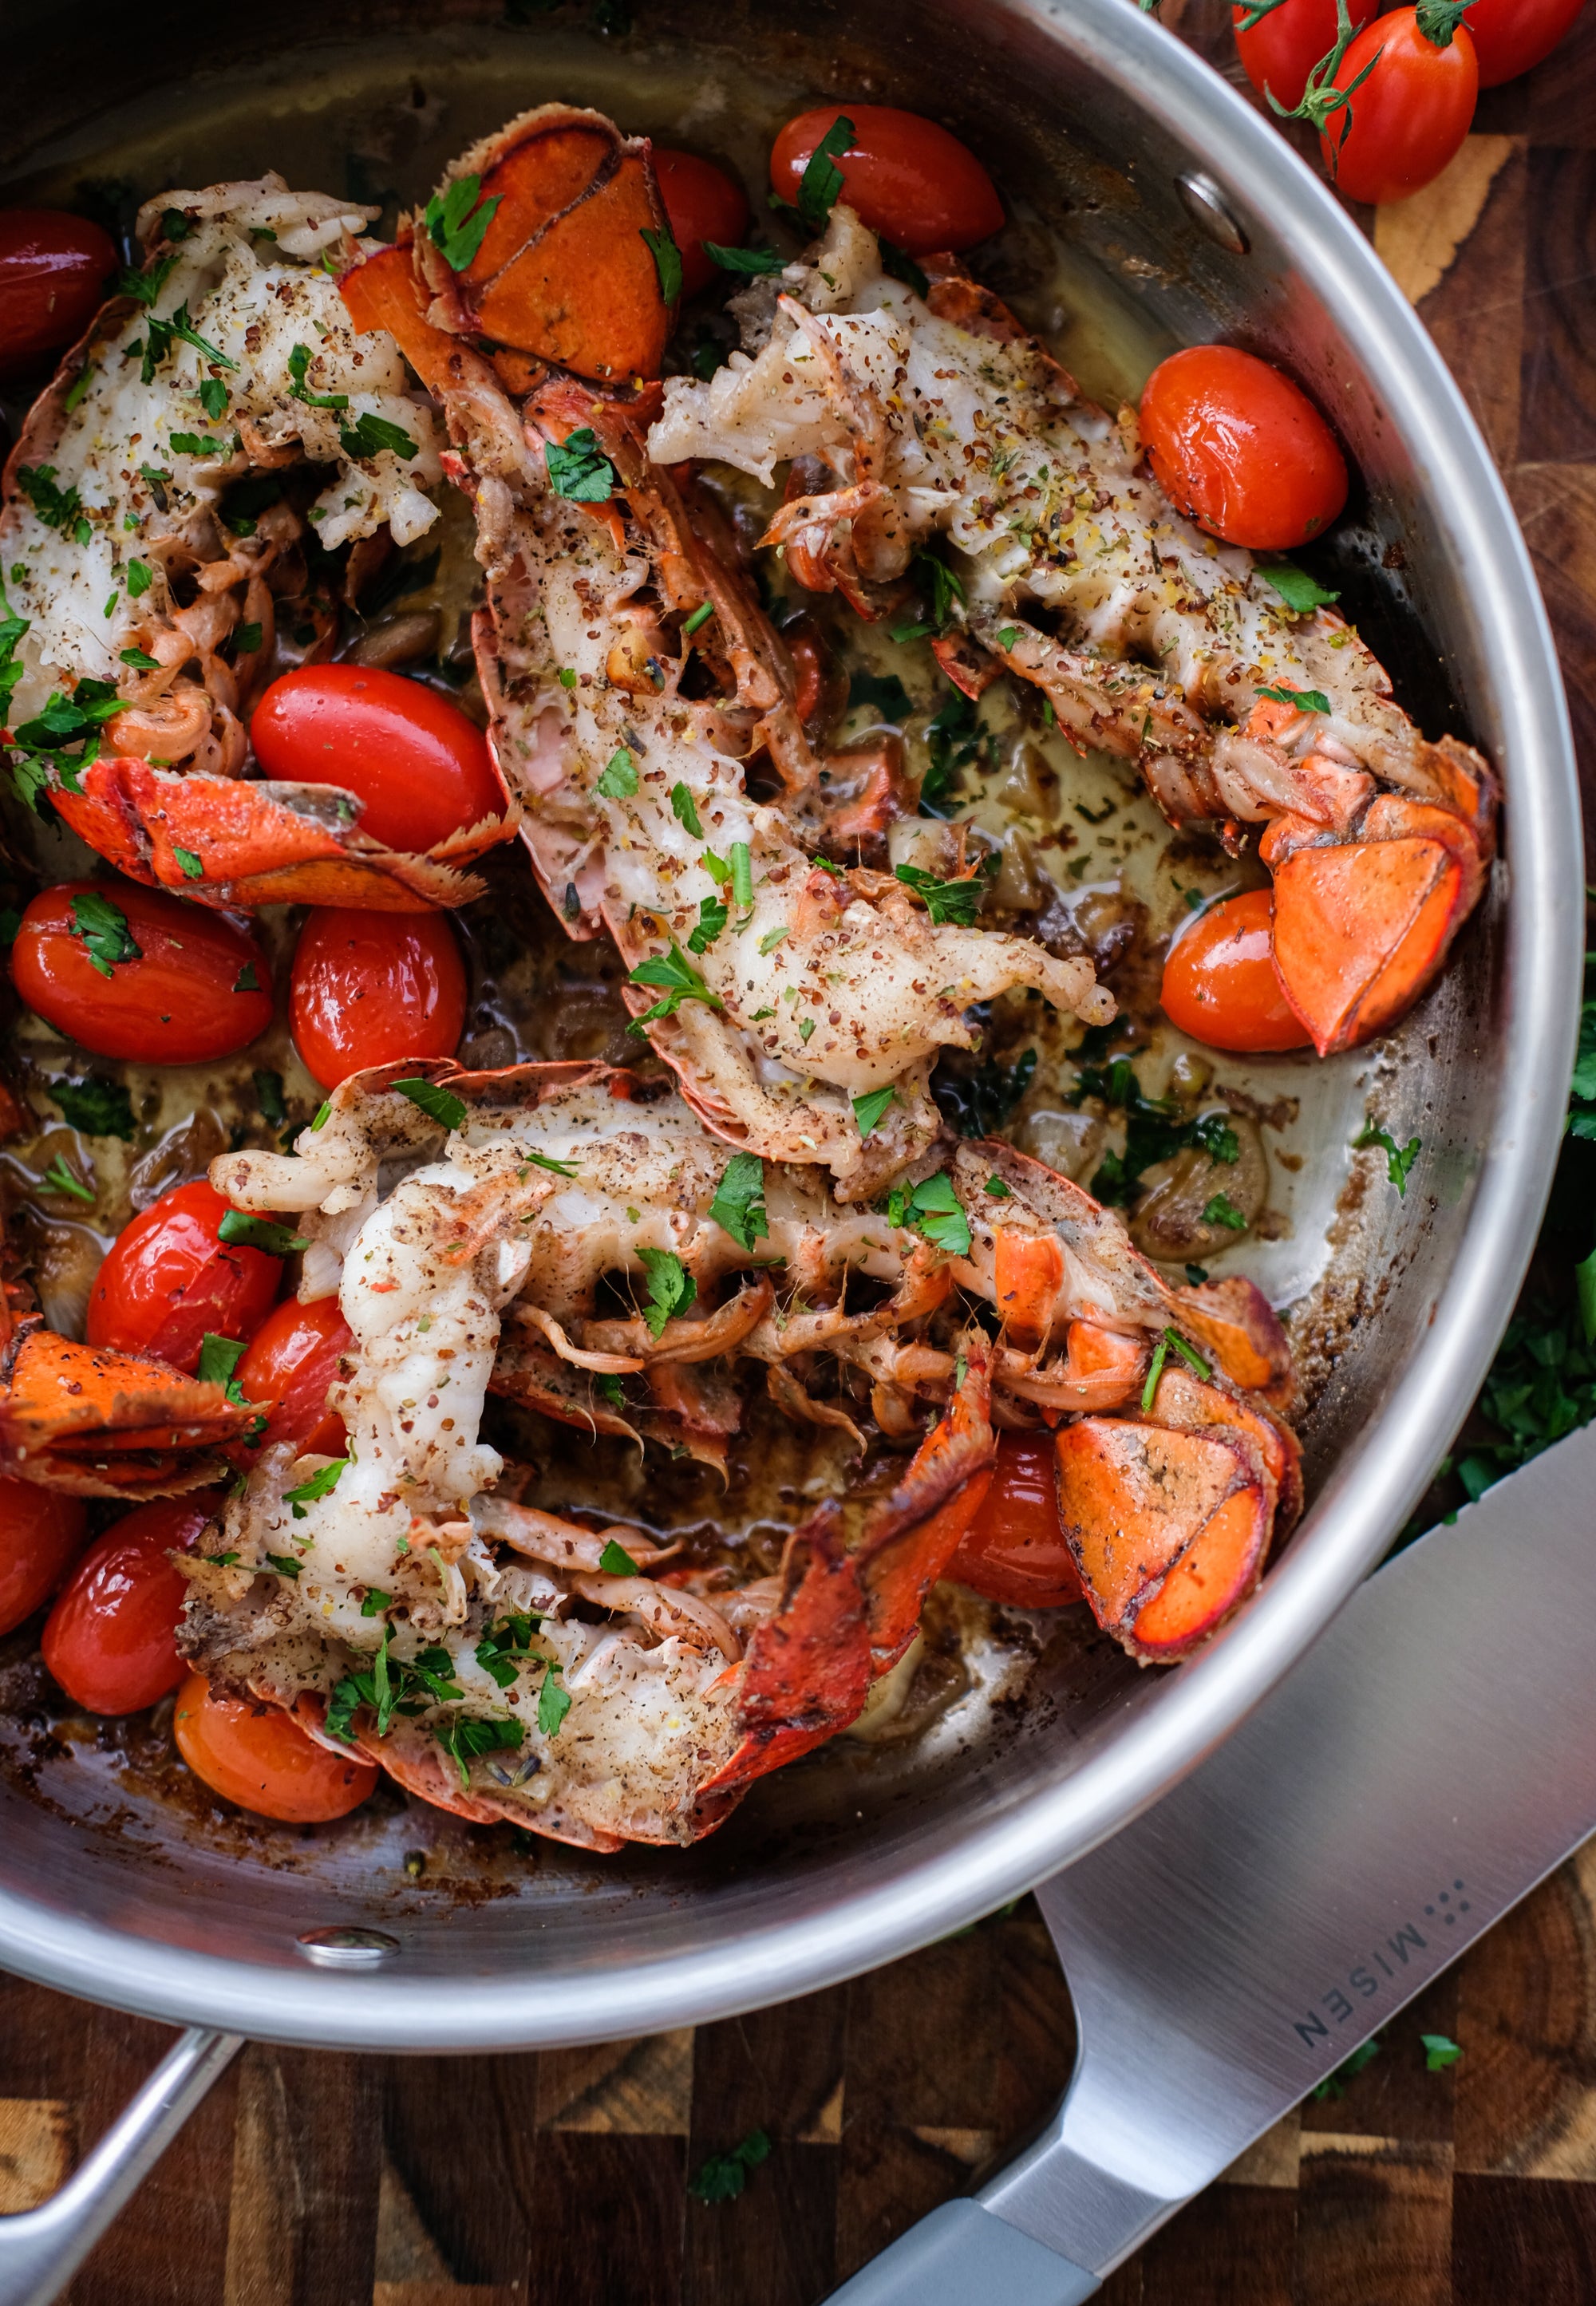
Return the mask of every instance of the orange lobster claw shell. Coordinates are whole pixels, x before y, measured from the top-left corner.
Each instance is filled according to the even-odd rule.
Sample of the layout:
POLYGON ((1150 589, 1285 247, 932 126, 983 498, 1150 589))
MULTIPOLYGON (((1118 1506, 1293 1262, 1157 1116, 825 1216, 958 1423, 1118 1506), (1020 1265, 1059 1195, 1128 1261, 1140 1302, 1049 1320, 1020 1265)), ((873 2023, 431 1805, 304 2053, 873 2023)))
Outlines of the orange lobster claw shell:
POLYGON ((254 1406, 234 1404, 222 1386, 193 1378, 152 1357, 89 1347, 26 1321, 19 1326, 0 1361, 0 1458, 14 1472, 43 1486, 92 1496, 149 1498, 175 1495, 226 1477, 231 1470, 218 1452, 243 1437, 254 1419, 254 1406))
POLYGON ((450 176, 480 175, 482 201, 499 203, 474 259, 451 282, 440 279, 440 255, 427 269, 441 305, 455 304, 447 324, 600 381, 657 375, 673 318, 644 232, 669 231, 668 218, 655 184, 647 140, 627 139, 601 114, 551 103, 525 114, 458 160, 450 176))

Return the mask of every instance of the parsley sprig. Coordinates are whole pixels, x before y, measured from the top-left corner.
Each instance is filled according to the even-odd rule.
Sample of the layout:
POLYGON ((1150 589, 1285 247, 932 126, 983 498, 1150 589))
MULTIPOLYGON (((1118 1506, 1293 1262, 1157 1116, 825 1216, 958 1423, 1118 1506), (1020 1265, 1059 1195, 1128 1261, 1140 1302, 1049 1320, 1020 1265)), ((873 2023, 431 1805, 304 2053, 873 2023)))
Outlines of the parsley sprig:
POLYGON ((757 1239, 769 1237, 763 1161, 757 1155, 738 1152, 732 1157, 717 1187, 707 1214, 747 1251, 752 1252, 757 1239))
POLYGON ((545 442, 544 457, 550 486, 557 495, 576 502, 607 502, 619 483, 615 469, 602 451, 592 426, 574 429, 563 443, 545 442))
POLYGON ((690 1306, 697 1297, 696 1284, 676 1252, 640 1247, 637 1253, 647 1275, 648 1303, 640 1309, 646 1326, 656 1341, 661 1337, 667 1322, 690 1306))
POLYGON ((798 188, 796 203, 800 218, 815 234, 824 231, 844 184, 843 172, 837 164, 852 147, 856 133, 854 121, 840 114, 817 144, 806 167, 798 188))
POLYGON ((94 891, 73 896, 71 904, 74 925, 70 934, 83 940, 86 954, 96 971, 109 980, 115 967, 142 958, 142 950, 132 935, 125 914, 109 899, 94 891))
POLYGON ((652 1021, 674 1016, 685 1000, 697 1000, 718 1011, 723 1011, 723 1002, 711 991, 702 975, 693 968, 673 938, 668 954, 650 956, 630 972, 628 983, 663 989, 662 997, 632 1021, 629 1030, 636 1033, 652 1021))
POLYGON ((481 200, 481 175, 472 173, 456 179, 443 194, 431 197, 422 214, 427 235, 455 273, 465 271, 477 256, 486 232, 499 204, 499 196, 481 200))
POLYGON ((919 1234, 929 1244, 950 1256, 968 1256, 972 1240, 969 1221, 947 1174, 940 1172, 911 1188, 893 1186, 885 1203, 888 1220, 895 1228, 907 1228, 919 1234))
POLYGON ((948 881, 923 869, 901 863, 895 867, 895 877, 923 899, 934 925, 973 926, 981 902, 999 860, 994 852, 974 874, 948 881))

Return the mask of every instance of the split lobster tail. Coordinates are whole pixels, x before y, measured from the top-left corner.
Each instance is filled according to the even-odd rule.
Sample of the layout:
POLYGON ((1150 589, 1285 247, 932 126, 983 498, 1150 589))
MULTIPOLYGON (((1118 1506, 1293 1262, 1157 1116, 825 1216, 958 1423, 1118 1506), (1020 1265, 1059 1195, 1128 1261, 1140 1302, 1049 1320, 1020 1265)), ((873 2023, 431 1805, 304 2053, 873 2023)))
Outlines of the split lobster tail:
POLYGON ((6 1471, 47 1488, 130 1500, 178 1495, 228 1477, 227 1446, 243 1441, 255 1421, 255 1408, 230 1399, 223 1386, 188 1376, 155 1357, 91 1347, 53 1334, 34 1315, 19 1320, 0 1355, 0 1462, 6 1471))

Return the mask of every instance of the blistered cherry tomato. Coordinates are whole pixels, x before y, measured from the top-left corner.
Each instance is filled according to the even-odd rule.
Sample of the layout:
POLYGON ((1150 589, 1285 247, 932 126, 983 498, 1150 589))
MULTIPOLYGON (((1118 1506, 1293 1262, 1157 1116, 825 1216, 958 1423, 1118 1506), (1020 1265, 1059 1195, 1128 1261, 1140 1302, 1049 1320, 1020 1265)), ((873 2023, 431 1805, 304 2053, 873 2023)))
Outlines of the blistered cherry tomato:
POLYGON ((1226 541, 1253 549, 1280 550, 1302 543, 1321 534, 1344 506, 1349 483, 1345 464, 1330 428, 1297 385, 1272 364, 1232 346, 1213 345, 1188 347, 1160 363, 1146 383, 1140 406, 1141 440, 1155 476, 1173 502, 1201 527, 1226 541))
POLYGON ((106 295, 119 258, 113 243, 101 227, 81 218, 49 209, 13 209, 0 210, 0 374, 13 375, 44 355, 65 348, 81 334, 106 295))
POLYGON ((296 1440, 306 1453, 342 1457, 347 1444, 342 1418, 327 1407, 328 1388, 337 1380, 339 1356, 353 1347, 354 1335, 341 1314, 337 1296, 331 1295, 306 1305, 291 1297, 275 1309, 259 1328, 235 1371, 235 1378, 248 1402, 271 1405, 266 1427, 260 1438, 261 1447, 278 1440, 296 1440))
POLYGON ((1082 1586, 1061 1526, 1057 1505, 1055 1456, 1053 1435, 1009 1432, 1001 1435, 992 1483, 972 1524, 950 1562, 946 1576, 996 1602, 1027 1607, 1057 1607, 1082 1599, 1082 1586))
POLYGON ((771 157, 771 184, 780 199, 796 204, 799 184, 816 149, 841 117, 853 123, 853 141, 836 162, 844 180, 839 198, 857 211, 863 222, 909 255, 968 249, 1003 228, 1004 212, 989 175, 968 148, 940 125, 918 115, 892 107, 850 103, 825 105, 792 118, 778 133, 771 157))
POLYGON ((0 1636, 8 1633, 30 1617, 58 1589, 84 1545, 88 1528, 83 1499, 10 1476, 0 1476, 0 1636))
MULTIPOLYGON (((1244 30, 1241 29, 1257 12, 1252 4, 1237 5, 1233 10, 1237 51, 1249 78, 1260 94, 1271 95, 1289 111, 1302 98, 1310 72, 1333 49, 1337 37, 1337 0, 1277 0, 1277 4, 1244 30)), ((1349 17, 1355 30, 1375 16, 1381 0, 1349 0, 1349 17)))
POLYGON ((718 275, 718 269, 703 249, 704 240, 727 247, 741 246, 749 224, 749 205, 743 187, 713 164, 685 151, 655 148, 652 158, 658 186, 682 260, 684 294, 690 296, 705 288, 718 275))
POLYGON ((295 1047, 320 1085, 329 1089, 358 1070, 400 1058, 451 1056, 464 1028, 467 980, 457 944, 446 915, 379 913, 341 909, 320 909, 308 917, 294 956, 290 986, 290 1023, 295 1047))
POLYGON ((1207 1046, 1229 1051, 1284 1051, 1310 1046, 1310 1038, 1284 999, 1271 959, 1271 898, 1267 890, 1253 890, 1213 905, 1174 944, 1165 964, 1161 998, 1165 1013, 1180 1030, 1207 1046))
POLYGON ((379 1774, 376 1765, 354 1752, 346 1759, 320 1746, 282 1710, 212 1693, 202 1675, 192 1672, 179 1691, 174 1714, 175 1737, 183 1759, 199 1778, 218 1794, 255 1814, 287 1823, 327 1822, 347 1815, 371 1794, 379 1774))
POLYGON ((117 1238, 97 1275, 87 1309, 86 1337, 91 1345, 155 1355, 192 1374, 197 1370, 205 1333, 247 1340, 261 1324, 276 1298, 284 1271, 281 1258, 246 1244, 223 1243, 218 1229, 231 1205, 201 1179, 173 1189, 130 1222, 117 1238))
POLYGON ((225 1492, 216 1489, 146 1503, 115 1522, 91 1545, 55 1603, 45 1625, 41 1644, 46 1665, 66 1694, 87 1711, 114 1716, 147 1708, 176 1687, 188 1670, 176 1648, 175 1631, 187 1593, 187 1580, 167 1558, 172 1551, 191 1551, 219 1512, 225 1492))
POLYGON ((266 1029, 273 1014, 269 970, 262 950, 248 932, 216 911, 123 880, 65 883, 43 891, 26 907, 10 958, 13 981, 21 998, 48 1023, 91 1052, 166 1065, 206 1062, 236 1054, 266 1029))
POLYGON ((1492 87, 1517 77, 1541 62, 1561 40, 1580 14, 1584 0, 1476 0, 1463 18, 1475 46, 1481 87, 1492 87))
POLYGON ((350 791, 363 803, 360 830, 395 849, 422 852, 488 817, 503 816, 506 801, 482 732, 457 705, 419 682, 386 670, 343 662, 303 666, 283 675, 267 688, 251 721, 250 735, 261 766, 270 778, 334 785, 350 791))
POLYGON ((1339 190, 1348 200, 1385 204, 1409 198, 1435 179, 1459 150, 1472 122, 1479 86, 1478 64, 1472 36, 1462 22, 1437 41, 1428 38, 1419 10, 1410 5, 1382 15, 1354 38, 1332 79, 1335 86, 1350 90, 1366 66, 1370 74, 1350 96, 1352 126, 1343 141, 1346 109, 1331 114, 1321 139, 1321 158, 1339 190))

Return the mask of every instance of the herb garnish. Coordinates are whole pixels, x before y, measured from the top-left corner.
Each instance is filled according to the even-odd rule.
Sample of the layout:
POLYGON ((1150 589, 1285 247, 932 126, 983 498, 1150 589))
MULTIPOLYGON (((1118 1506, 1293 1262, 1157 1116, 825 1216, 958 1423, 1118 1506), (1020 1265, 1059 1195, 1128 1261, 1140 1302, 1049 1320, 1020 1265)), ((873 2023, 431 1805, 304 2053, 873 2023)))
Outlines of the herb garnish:
POLYGON ((1259 567, 1259 573, 1282 600, 1289 612, 1295 616, 1307 615, 1319 606, 1333 604, 1340 599, 1340 594, 1323 589, 1311 576, 1287 560, 1259 567))
POLYGON ((48 1083, 47 1093, 69 1125, 91 1137, 113 1137, 132 1142, 135 1131, 130 1093, 125 1085, 90 1076, 80 1081, 64 1080, 48 1083))
POLYGON ((313 354, 311 348, 303 344, 294 344, 290 352, 287 363, 292 380, 286 396, 310 407, 341 412, 348 409, 349 397, 346 393, 315 394, 307 389, 306 376, 313 354))
POLYGON ((726 2154, 711 2155, 690 2181, 687 2191, 696 2199, 707 2205, 716 2205, 740 2198, 750 2173, 768 2158, 772 2145, 764 2129, 755 2129, 726 2154))
POLYGON ((988 1057, 969 1072, 939 1065, 931 1087, 939 1108, 966 1138, 984 1138, 1000 1133, 1027 1093, 1037 1063, 1037 1051, 1033 1047, 1021 1051, 1011 1065, 1005 1065, 995 1056, 988 1057))
POLYGON ((696 1282, 675 1252, 640 1247, 637 1253, 647 1273, 649 1303, 641 1309, 644 1320, 656 1342, 661 1337, 667 1321, 692 1304, 697 1294, 696 1282))
POLYGON ((450 1132, 458 1132, 464 1125, 468 1112, 465 1102, 451 1092, 431 1082, 419 1079, 395 1081, 391 1087, 429 1116, 450 1132))
POLYGON ((709 988, 704 978, 694 969, 673 938, 668 956, 652 955, 629 973, 628 983, 664 988, 663 997, 634 1020, 628 1029, 636 1032, 651 1021, 674 1016, 684 1000, 699 1000, 720 1012, 725 1004, 709 988))
POLYGON ((889 1087, 856 1096, 851 1100, 853 1113, 862 1139, 868 1138, 879 1124, 888 1107, 897 1101, 895 1088, 889 1087))
POLYGON ((564 443, 545 442, 544 457, 550 482, 554 492, 568 500, 582 502, 608 501, 619 483, 615 470, 601 448, 592 427, 582 427, 571 431, 564 443))
POLYGON ((900 864, 895 867, 895 877, 923 899, 934 925, 973 926, 990 878, 987 865, 1000 862, 994 854, 972 875, 948 881, 914 866, 900 864))
POLYGON ((326 1497, 333 1491, 350 1461, 344 1457, 324 1465, 302 1483, 282 1493, 284 1500, 291 1505, 294 1520, 305 1518, 304 1507, 326 1497))
POLYGON ((836 164, 849 152, 856 135, 854 122, 840 114, 815 149, 798 187, 796 204, 800 218, 815 234, 824 231, 844 183, 843 172, 836 164))
POLYGON ((719 1183, 708 1212, 710 1218, 731 1236, 745 1251, 752 1252, 756 1240, 769 1237, 763 1163, 759 1156, 741 1152, 733 1155, 719 1183))
POLYGON ((422 214, 427 235, 455 273, 464 272, 477 256, 488 227, 500 202, 497 195, 480 203, 481 176, 474 173, 457 178, 442 195, 433 195, 422 214))
POLYGON ((788 260, 772 249, 731 248, 704 240, 699 243, 705 255, 721 269, 749 277, 775 274, 785 269, 788 260))
POLYGON ((701 956, 724 930, 729 918, 729 908, 721 901, 713 897, 701 900, 699 906, 699 920, 687 938, 687 951, 701 956))
POLYGON ((653 260, 661 299, 668 306, 676 303, 682 295, 683 271, 681 254, 668 220, 661 229, 641 228, 641 235, 653 260))
POLYGON ((679 781, 672 789, 670 796, 672 811, 677 819, 693 838, 702 839, 703 831, 693 793, 684 781, 679 781))
POLYGON ((533 1634, 542 1619, 533 1613, 511 1611, 496 1625, 486 1629, 475 1645, 476 1661, 501 1689, 513 1687, 521 1670, 538 1655, 531 1647, 533 1634))
POLYGON ((972 1244, 969 1224, 947 1173, 938 1173, 910 1189, 893 1187, 885 1204, 888 1221, 896 1228, 907 1227, 917 1233, 934 1247, 951 1256, 967 1256, 972 1244))
POLYGON ((98 1197, 95 1189, 82 1182, 66 1166, 64 1156, 58 1153, 37 1180, 40 1189, 49 1193, 68 1195, 92 1204, 98 1197))
POLYGON ((1388 1180, 1404 1199, 1409 1174, 1421 1148, 1421 1140, 1415 1135, 1401 1149, 1388 1132, 1370 1121, 1353 1141, 1354 1149, 1375 1146, 1386 1153, 1388 1180))
POLYGON ((607 1542, 601 1553, 599 1567, 607 1575, 621 1576, 636 1576, 642 1574, 639 1566, 623 1545, 612 1538, 607 1542))
POLYGON ((75 921, 70 934, 82 938, 88 958, 98 974, 110 980, 115 967, 142 957, 142 950, 132 935, 125 914, 107 898, 93 891, 73 897, 71 907, 75 921))
POLYGON ((598 794, 608 799, 629 798, 636 794, 639 785, 638 771, 629 751, 623 747, 616 749, 597 780, 595 788, 598 794))
POLYGON ((1332 712, 1331 704, 1323 693, 1316 689, 1294 690, 1277 686, 1260 686, 1256 692, 1257 696, 1291 705, 1302 712, 1327 715, 1332 712))
POLYGON ((218 1237, 222 1243, 250 1247, 281 1258, 307 1249, 310 1245, 308 1239, 294 1233, 290 1227, 256 1215, 229 1208, 218 1226, 218 1237))

